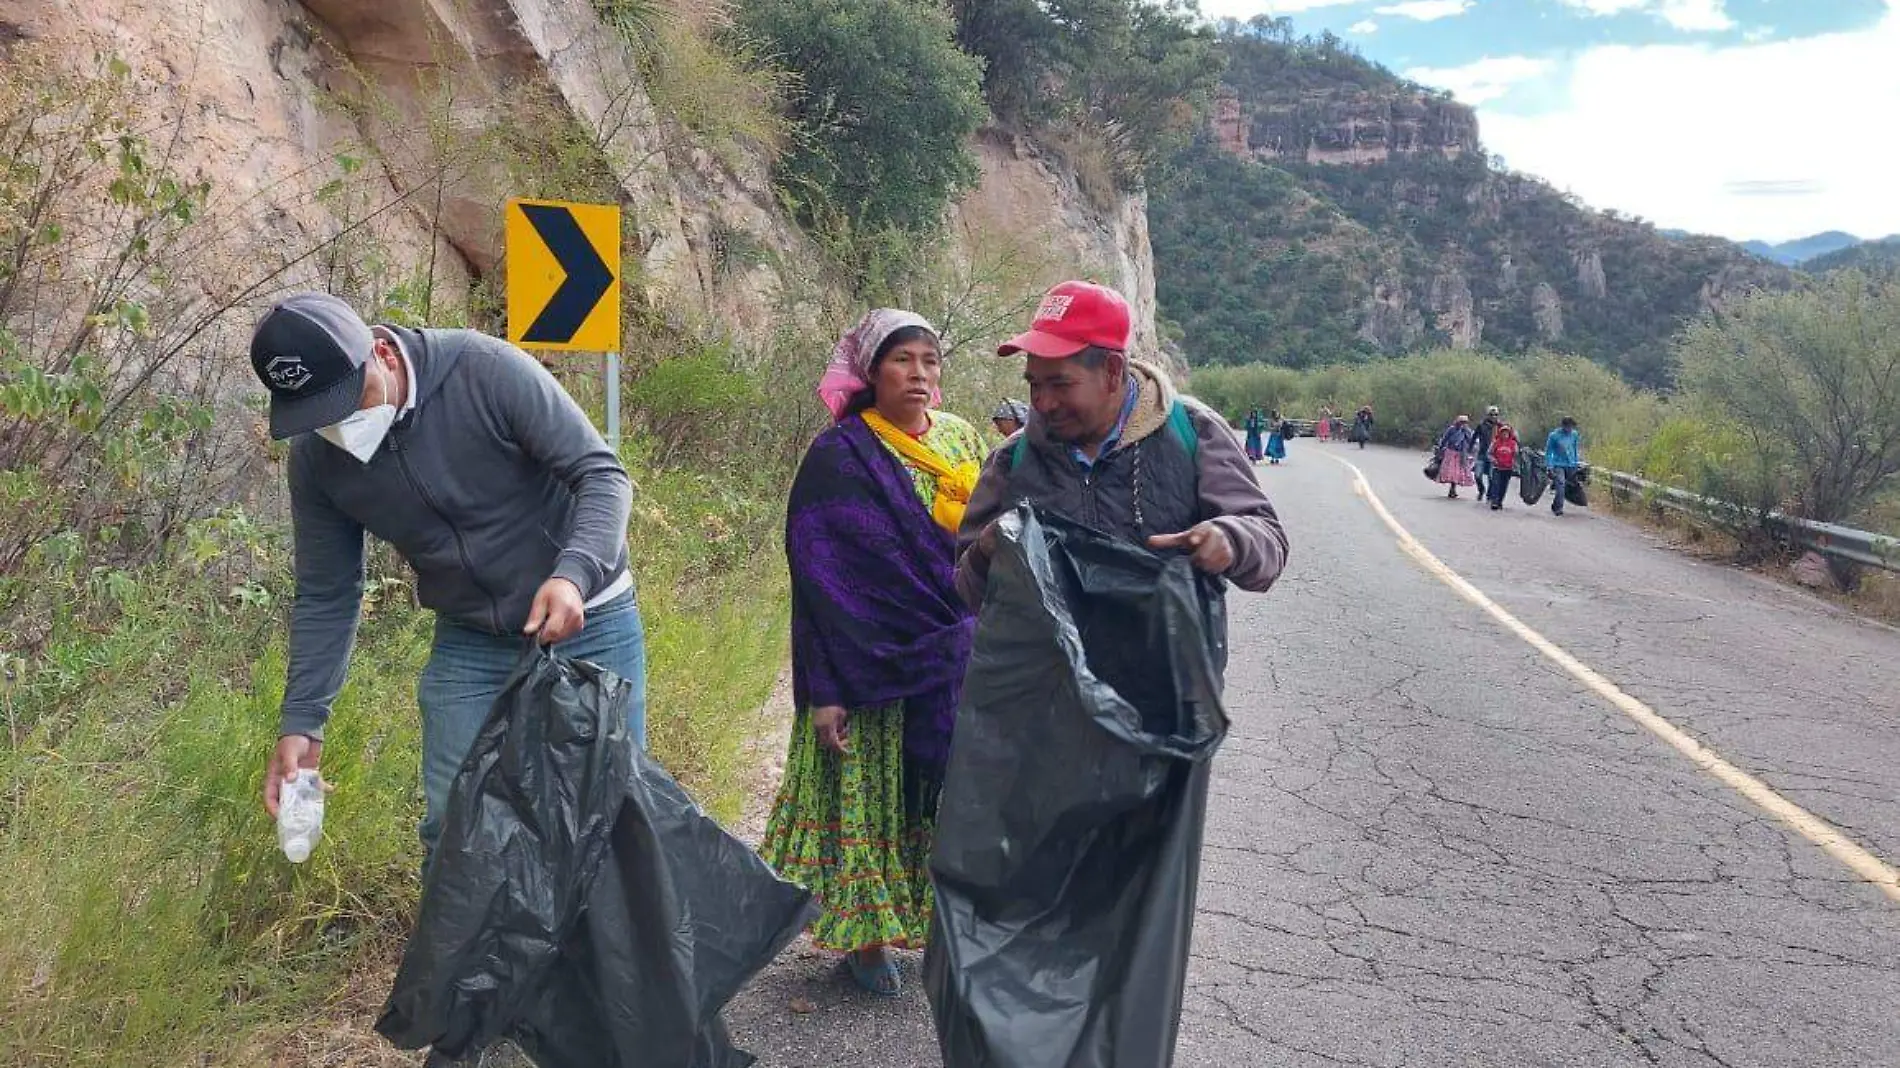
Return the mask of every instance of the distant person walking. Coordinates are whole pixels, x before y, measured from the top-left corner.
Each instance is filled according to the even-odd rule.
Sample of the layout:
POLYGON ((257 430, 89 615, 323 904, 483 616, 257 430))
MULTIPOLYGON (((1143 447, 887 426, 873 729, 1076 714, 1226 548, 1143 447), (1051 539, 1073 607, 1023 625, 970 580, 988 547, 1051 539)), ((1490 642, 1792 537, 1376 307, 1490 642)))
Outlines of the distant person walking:
POLYGON ((1322 406, 1319 411, 1315 431, 1317 439, 1322 442, 1330 441, 1332 432, 1333 412, 1329 406, 1322 406))
POLYGON ((1267 426, 1266 419, 1260 408, 1255 407, 1250 411, 1245 424, 1246 440, 1245 447, 1247 455, 1252 462, 1257 463, 1263 459, 1265 454, 1264 442, 1267 426))
POLYGON ((936 409, 942 357, 937 334, 913 312, 879 308, 842 337, 818 391, 835 420, 809 447, 791 488, 785 539, 791 582, 791 640, 795 715, 784 776, 758 851, 786 878, 815 893, 824 907, 810 932, 817 947, 844 953, 844 964, 857 983, 877 995, 897 996, 901 981, 888 947, 922 949, 929 935, 933 900, 926 864, 975 620, 955 587, 956 534, 987 448, 973 425, 936 409))
POLYGON ((1488 458, 1490 472, 1487 490, 1491 511, 1501 510, 1508 487, 1515 472, 1519 443, 1515 430, 1507 423, 1499 422, 1494 430, 1488 458))
POLYGON ((1481 504, 1488 497, 1489 479, 1492 470, 1491 449, 1494 434, 1501 422, 1500 410, 1495 404, 1487 408, 1485 416, 1475 428, 1476 440, 1474 479, 1481 504))
POLYGON ((1375 424, 1373 409, 1369 406, 1362 406, 1358 411, 1355 416, 1352 428, 1349 434, 1349 440, 1356 443, 1363 450, 1372 435, 1375 424))
POLYGON ((1573 417, 1564 416, 1557 429, 1550 432, 1545 443, 1545 458, 1551 481, 1553 515, 1560 516, 1564 514, 1567 484, 1576 474, 1581 465, 1580 448, 1580 432, 1577 421, 1573 417))
POLYGON ((1282 419, 1277 411, 1271 415, 1270 428, 1266 446, 1266 452, 1270 465, 1278 465, 1287 459, 1287 439, 1292 433, 1292 423, 1282 419))
POLYGON ((1449 486, 1448 499, 1458 499, 1460 486, 1474 486, 1471 454, 1476 438, 1468 416, 1461 415, 1441 434, 1436 446, 1439 465, 1438 482, 1449 486))

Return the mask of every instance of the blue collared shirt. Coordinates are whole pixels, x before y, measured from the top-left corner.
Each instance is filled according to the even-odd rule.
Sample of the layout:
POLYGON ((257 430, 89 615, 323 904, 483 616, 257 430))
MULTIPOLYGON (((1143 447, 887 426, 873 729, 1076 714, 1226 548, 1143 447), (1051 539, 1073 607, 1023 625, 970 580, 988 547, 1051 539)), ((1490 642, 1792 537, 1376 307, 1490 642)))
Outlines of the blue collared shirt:
POLYGON ((1092 459, 1079 447, 1072 445, 1068 448, 1072 457, 1084 470, 1091 470, 1099 458, 1107 455, 1117 447, 1138 400, 1139 384, 1132 372, 1125 380, 1126 393, 1123 405, 1116 424, 1097 452, 1096 458, 1092 459))

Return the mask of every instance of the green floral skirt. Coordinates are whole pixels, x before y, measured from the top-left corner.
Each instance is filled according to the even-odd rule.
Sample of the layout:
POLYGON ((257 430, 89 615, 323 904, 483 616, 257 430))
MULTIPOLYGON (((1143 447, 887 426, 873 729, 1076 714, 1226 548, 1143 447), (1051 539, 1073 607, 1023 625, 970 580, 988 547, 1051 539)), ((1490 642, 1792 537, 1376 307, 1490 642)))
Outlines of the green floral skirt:
POLYGON ((922 949, 927 941, 933 902, 927 867, 935 816, 905 804, 903 735, 904 715, 902 703, 884 709, 851 712, 848 729, 849 754, 840 755, 821 747, 807 711, 798 710, 792 730, 787 766, 759 852, 783 877, 814 893, 824 908, 810 930, 816 946, 842 952, 875 946, 922 949))

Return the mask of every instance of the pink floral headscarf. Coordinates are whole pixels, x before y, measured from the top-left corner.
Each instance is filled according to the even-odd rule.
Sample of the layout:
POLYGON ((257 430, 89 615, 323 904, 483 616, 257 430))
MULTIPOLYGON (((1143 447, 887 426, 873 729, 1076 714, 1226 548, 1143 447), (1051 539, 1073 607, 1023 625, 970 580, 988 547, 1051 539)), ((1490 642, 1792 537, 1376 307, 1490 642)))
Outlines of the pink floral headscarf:
MULTIPOLYGON (((836 420, 842 419, 853 397, 871 386, 870 374, 878 349, 891 334, 907 327, 918 326, 936 334, 934 327, 921 316, 905 310, 885 308, 871 311, 859 323, 843 334, 817 387, 818 395, 836 420)), ((941 395, 934 393, 931 402, 934 408, 941 403, 941 395)))

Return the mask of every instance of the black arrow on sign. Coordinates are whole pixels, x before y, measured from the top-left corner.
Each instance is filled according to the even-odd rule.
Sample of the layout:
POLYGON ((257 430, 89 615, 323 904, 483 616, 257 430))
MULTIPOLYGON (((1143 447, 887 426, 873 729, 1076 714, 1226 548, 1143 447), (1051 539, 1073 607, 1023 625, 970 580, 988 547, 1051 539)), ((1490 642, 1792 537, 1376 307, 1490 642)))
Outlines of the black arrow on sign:
POLYGON ((523 335, 523 341, 557 344, 568 343, 586 320, 602 296, 614 282, 614 274, 596 251, 570 212, 564 207, 522 204, 521 210, 565 272, 565 279, 523 335))

